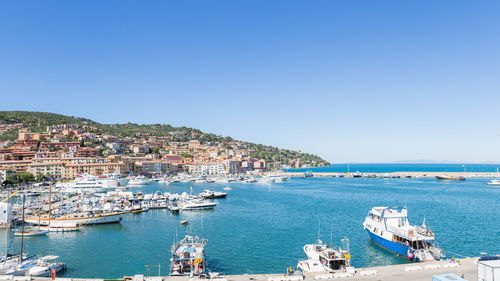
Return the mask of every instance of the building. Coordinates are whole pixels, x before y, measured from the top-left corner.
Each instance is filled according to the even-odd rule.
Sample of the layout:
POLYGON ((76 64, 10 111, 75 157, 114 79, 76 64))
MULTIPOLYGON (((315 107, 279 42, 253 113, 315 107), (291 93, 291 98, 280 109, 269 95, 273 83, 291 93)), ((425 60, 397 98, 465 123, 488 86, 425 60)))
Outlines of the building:
POLYGON ((60 178, 63 176, 63 172, 65 167, 64 162, 60 161, 53 161, 55 162, 45 163, 32 163, 28 165, 28 167, 27 172, 30 173, 36 177, 38 175, 46 175, 51 176, 55 178, 60 178))
POLYGON ((73 164, 65 165, 63 172, 63 178, 75 178, 78 173, 87 173, 93 175, 98 175, 114 173, 122 173, 124 165, 125 164, 120 162, 118 163, 103 163, 81 164, 73 164))
POLYGON ((266 161, 261 159, 261 160, 256 161, 252 164, 254 164, 254 169, 257 170, 261 170, 266 168, 266 161))
POLYGON ((231 160, 228 160, 224 161, 225 172, 228 174, 238 174, 240 170, 241 164, 241 162, 239 161, 231 160))
POLYGON ((11 169, 3 167, 0 167, 0 185, 6 180, 9 175, 14 173, 11 169))
POLYGON ((77 151, 75 155, 75 156, 80 157, 96 157, 98 154, 99 156, 99 149, 88 147, 79 147, 77 151))
POLYGON ((11 170, 15 173, 26 173, 27 171, 28 166, 31 162, 31 160, 8 160, 6 161, 0 161, 0 168, 6 168, 11 170))
POLYGON ((204 176, 207 175, 221 175, 226 174, 226 171, 223 163, 213 162, 209 162, 207 163, 202 163, 192 164, 188 166, 188 170, 191 174, 204 176))
POLYGON ((137 171, 153 173, 171 173, 175 171, 177 169, 170 163, 169 163, 161 161, 144 161, 140 162, 136 162, 136 169, 137 171))

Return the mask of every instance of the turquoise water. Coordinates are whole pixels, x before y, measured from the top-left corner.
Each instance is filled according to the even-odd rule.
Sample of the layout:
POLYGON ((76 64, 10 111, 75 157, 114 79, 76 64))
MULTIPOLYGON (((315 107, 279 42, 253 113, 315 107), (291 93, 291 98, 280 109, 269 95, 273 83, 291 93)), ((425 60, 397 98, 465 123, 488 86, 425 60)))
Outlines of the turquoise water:
POLYGON ((352 173, 358 171, 362 173, 379 173, 402 172, 461 172, 465 171, 470 172, 497 172, 497 169, 500 169, 500 164, 397 164, 393 163, 379 164, 361 163, 363 164, 333 164, 329 167, 298 169, 288 169, 285 171, 296 172, 304 172, 308 171, 317 172, 331 172, 346 173, 349 171, 352 173))
MULTIPOLYGON (((404 259, 392 255, 372 244, 361 226, 365 216, 372 206, 408 206, 410 222, 421 224, 425 215, 426 223, 437 235, 439 245, 446 250, 463 255, 478 256, 480 252, 500 253, 500 231, 498 224, 500 205, 500 188, 486 186, 487 179, 468 179, 463 182, 441 182, 431 179, 298 178, 285 183, 268 185, 256 184, 230 184, 229 198, 218 200, 219 204, 214 211, 182 212, 178 215, 172 215, 168 210, 151 210, 145 213, 127 216, 121 224, 90 226, 80 232, 70 233, 50 233, 47 237, 25 238, 25 247, 31 254, 55 254, 68 263, 69 269, 63 276, 82 277, 119 277, 125 275, 146 274, 145 265, 151 264, 157 266, 152 271, 152 275, 158 275, 158 263, 163 276, 168 272, 171 245, 176 234, 181 237, 188 228, 192 233, 208 239, 207 253, 210 270, 231 274, 252 273, 284 273, 287 266, 296 266, 298 260, 305 258, 302 248, 304 244, 314 242, 317 237, 319 223, 322 241, 330 242, 332 232, 334 244, 340 244, 340 239, 347 235, 350 240, 353 265, 357 267, 405 263, 404 259), (180 226, 179 221, 186 219, 190 222, 188 227, 180 226)), ((186 184, 179 183, 168 186, 150 185, 140 189, 144 192, 162 191, 177 192, 188 191, 191 185, 196 193, 205 188, 221 190, 228 185, 212 184, 186 184)), ((5 245, 8 238, 5 230, 0 241, 5 245)), ((15 250, 19 248, 19 239, 16 240, 15 250)))

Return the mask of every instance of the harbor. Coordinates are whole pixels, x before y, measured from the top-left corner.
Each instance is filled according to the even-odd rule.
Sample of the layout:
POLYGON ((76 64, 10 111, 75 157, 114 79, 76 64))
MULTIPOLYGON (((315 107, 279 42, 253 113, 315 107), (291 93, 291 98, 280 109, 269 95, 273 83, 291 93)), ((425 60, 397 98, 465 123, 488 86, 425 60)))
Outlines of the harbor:
MULTIPOLYGON (((141 211, 134 214, 126 214, 118 224, 85 225, 80 231, 53 233, 43 236, 24 239, 24 248, 31 254, 56 255, 68 265, 67 270, 57 275, 64 278, 118 278, 140 274, 153 275, 154 271, 166 276, 171 264, 171 245, 188 234, 206 238, 207 270, 229 276, 282 273, 289 267, 297 268, 298 262, 305 259, 303 245, 315 242, 319 238, 329 244, 338 245, 347 236, 350 242, 351 263, 358 273, 349 278, 356 280, 377 280, 369 276, 359 276, 362 269, 375 267, 394 266, 406 274, 418 276, 437 271, 423 270, 423 264, 416 264, 386 251, 371 241, 369 236, 363 228, 363 221, 373 206, 407 206, 410 223, 418 225, 425 223, 436 235, 437 240, 447 259, 461 260, 467 257, 477 257, 483 252, 494 254, 499 252, 496 232, 487 225, 494 225, 496 197, 500 190, 496 187, 487 185, 489 178, 469 178, 464 181, 440 181, 434 178, 365 178, 293 177, 277 183, 241 182, 220 183, 214 182, 172 182, 168 184, 152 181, 144 185, 128 186, 128 191, 136 197, 142 194, 143 202, 150 202, 155 194, 187 194, 213 196, 214 192, 227 193, 225 198, 208 200, 218 204, 207 210, 173 212, 167 208, 144 208, 152 204, 140 205, 141 211), (453 229, 448 226, 458 218, 467 228, 457 225, 453 229), (422 270, 404 271, 406 267, 421 266, 422 270), (472 240, 478 235, 489 238, 486 244, 483 239, 472 240), (106 249, 111 245, 117 250, 111 252, 106 249), (271 256, 280 257, 274 259, 262 258, 271 256), (295 230, 292 236, 289 231, 290 227, 295 230), (455 231, 460 226, 460 233, 455 231)), ((4 230, 1 237, 3 245, 7 245, 10 235, 8 230, 4 230)), ((65 202, 74 202, 78 195, 63 196, 65 202)), ((19 238, 14 238, 12 248, 17 250, 20 246, 19 238)), ((18 196, 10 200, 18 206, 21 202, 18 196)), ((65 205, 54 201, 54 207, 65 205)), ((446 272, 455 272, 453 267, 446 272)), ((45 193, 37 197, 42 199, 45 193)))

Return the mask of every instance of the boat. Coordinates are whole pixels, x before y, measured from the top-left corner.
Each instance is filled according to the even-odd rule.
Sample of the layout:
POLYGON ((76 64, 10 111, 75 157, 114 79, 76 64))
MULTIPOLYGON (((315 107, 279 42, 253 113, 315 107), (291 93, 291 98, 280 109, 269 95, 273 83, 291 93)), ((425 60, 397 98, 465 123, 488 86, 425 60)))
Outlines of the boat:
POLYGON ((232 188, 228 186, 224 188, 225 191, 229 191, 233 189, 232 188))
POLYGON ((438 248, 435 238, 435 234, 425 224, 425 217, 422 226, 411 226, 407 216, 407 211, 406 207, 374 207, 369 212, 363 224, 364 228, 368 233, 373 242, 383 248, 399 256, 409 259, 410 261, 419 262, 439 260, 444 257, 442 249, 438 248))
POLYGON ((315 244, 308 244, 303 247, 303 249, 308 258, 308 260, 299 261, 297 268, 301 269, 304 272, 325 272, 323 271, 332 272, 338 270, 344 270, 350 267, 350 262, 351 258, 349 248, 349 239, 345 238, 341 240, 345 245, 345 249, 338 247, 337 250, 318 239, 315 244))
POLYGON ((41 230, 34 229, 32 230, 26 230, 23 232, 15 232, 14 235, 17 236, 31 237, 36 236, 46 235, 48 232, 49 231, 41 230))
POLYGON ((198 276, 207 273, 207 266, 205 252, 205 247, 208 240, 197 237, 186 235, 182 240, 174 244, 171 249, 172 254, 170 270, 170 276, 198 276))
MULTIPOLYGON (((91 212, 85 213, 77 213, 66 215, 61 216, 54 218, 50 218, 46 215, 40 219, 40 224, 43 226, 48 226, 52 223, 56 223, 63 222, 68 224, 81 225, 92 225, 99 224, 118 223, 122 221, 124 215, 143 211, 141 210, 132 210, 130 211, 126 211, 107 213, 92 214, 91 212)), ((24 221, 28 223, 34 224, 38 224, 38 218, 28 217, 24 221)))
POLYGON ((500 180, 497 179, 493 179, 487 183, 487 185, 494 186, 500 186, 500 180))
POLYGON ((222 192, 213 191, 206 189, 201 193, 198 195, 206 199, 215 199, 224 198, 228 195, 226 194, 228 193, 222 192))
POLYGON ((25 274, 29 276, 44 277, 49 277, 52 273, 54 270, 56 273, 66 269, 67 265, 66 263, 58 262, 48 262, 49 260, 53 260, 59 258, 58 256, 45 256, 41 258, 28 270, 29 271, 25 274))
POLYGON ((188 221, 187 220, 184 220, 180 221, 180 224, 183 225, 187 225, 188 223, 188 221))
POLYGON ((106 178, 102 178, 84 173, 78 173, 74 181, 69 182, 65 183, 60 183, 56 184, 56 187, 60 188, 62 192, 67 193, 87 193, 106 192, 111 189, 114 188, 114 184, 110 184, 106 178))
POLYGON ((83 227, 73 222, 72 222, 71 222, 51 221, 49 226, 46 226, 41 229, 43 229, 50 232, 67 232, 78 231, 82 229, 83 227))
POLYGON ((218 203, 199 199, 186 198, 178 203, 180 210, 193 210, 212 209, 219 204, 218 203))
POLYGON ((139 176, 133 177, 132 177, 128 183, 130 185, 147 185, 148 183, 148 181, 146 177, 142 175, 139 176))
POLYGON ((442 176, 437 176, 435 177, 439 180, 446 181, 461 181, 466 180, 466 178, 462 176, 456 176, 458 177, 453 176, 446 175, 442 176))

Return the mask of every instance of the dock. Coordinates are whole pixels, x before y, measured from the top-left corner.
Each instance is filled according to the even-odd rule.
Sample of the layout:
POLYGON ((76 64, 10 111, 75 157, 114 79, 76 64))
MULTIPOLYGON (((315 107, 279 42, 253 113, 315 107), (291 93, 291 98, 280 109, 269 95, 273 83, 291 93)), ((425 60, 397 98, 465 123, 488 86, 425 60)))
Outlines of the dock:
MULTIPOLYGON (((320 273, 306 273, 302 275, 268 274, 257 274, 227 275, 216 278, 209 279, 191 278, 188 276, 152 276, 148 277, 143 275, 127 276, 120 279, 114 279, 112 280, 133 281, 196 281, 200 280, 221 281, 299 281, 303 280, 308 281, 344 280, 353 281, 399 281, 403 280, 422 281, 430 281, 434 275, 447 274, 452 273, 462 277, 469 281, 477 281, 477 264, 478 258, 466 258, 453 261, 448 260, 442 261, 419 263, 412 263, 364 268, 357 268, 355 273, 340 272, 330 273, 326 272, 320 273)), ((11 276, 0 276, 0 280, 25 281, 48 281, 53 279, 47 278, 21 276, 17 277, 11 276)), ((105 281, 110 279, 92 279, 70 278, 56 278, 55 281, 105 281)))

